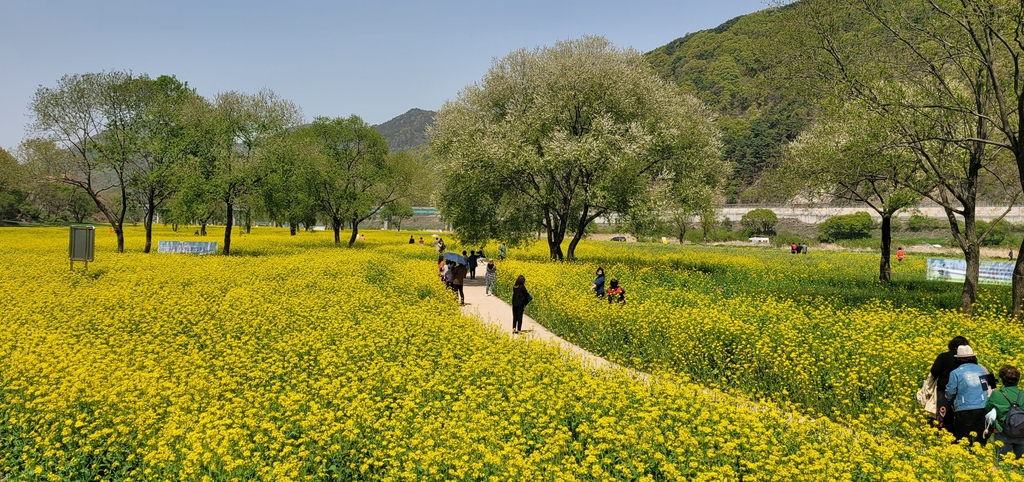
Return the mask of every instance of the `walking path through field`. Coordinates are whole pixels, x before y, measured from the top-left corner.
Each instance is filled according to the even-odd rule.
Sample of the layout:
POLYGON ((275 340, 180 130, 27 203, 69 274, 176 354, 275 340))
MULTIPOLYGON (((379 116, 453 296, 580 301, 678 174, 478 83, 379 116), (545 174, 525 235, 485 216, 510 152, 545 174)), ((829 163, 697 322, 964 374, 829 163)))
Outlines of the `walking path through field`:
MULTIPOLYGON (((486 270, 485 265, 477 269, 476 279, 471 279, 467 276, 464 282, 465 304, 462 308, 464 314, 478 317, 482 322, 493 325, 510 336, 522 337, 535 339, 554 344, 560 347, 564 350, 577 356, 583 361, 596 368, 613 368, 618 366, 575 345, 559 337, 551 332, 528 316, 524 315, 523 322, 523 332, 517 335, 512 335, 512 307, 497 296, 486 296, 484 274, 486 270)), ((529 290, 529 279, 526 286, 529 290)))

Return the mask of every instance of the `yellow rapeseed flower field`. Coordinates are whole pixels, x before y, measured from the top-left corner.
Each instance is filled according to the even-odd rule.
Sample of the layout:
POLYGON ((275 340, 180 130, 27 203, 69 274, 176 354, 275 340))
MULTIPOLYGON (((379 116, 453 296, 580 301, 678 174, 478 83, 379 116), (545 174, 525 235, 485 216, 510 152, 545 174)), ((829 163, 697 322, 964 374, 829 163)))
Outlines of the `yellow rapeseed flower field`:
MULTIPOLYGON (((715 283, 714 270, 758 271, 776 261, 724 251, 654 253, 629 259, 615 267, 627 281, 629 304, 615 312, 585 295, 591 265, 542 263, 517 250, 499 269, 502 284, 523 271, 538 302, 530 310, 581 345, 657 374, 650 382, 635 380, 625 371, 596 371, 548 345, 510 338, 464 315, 437 280, 432 248, 406 244, 409 233, 371 232, 352 249, 334 247, 329 233, 301 233, 293 238, 283 229, 262 227, 234 238, 232 257, 140 253, 141 227, 127 232, 128 254, 115 254, 113 236, 98 228, 96 262, 68 271, 66 228, 0 228, 0 479, 9 480, 703 480, 1022 480, 1016 473, 995 467, 990 450, 953 445, 923 426, 909 399, 925 367, 953 331, 973 336, 985 363, 1008 361, 1019 339, 1017 331, 979 336, 985 325, 1012 326, 994 314, 968 319, 940 310, 897 309, 880 302, 849 306, 755 295, 715 283), (819 396, 801 386, 832 388, 819 396)), ((781 263, 755 282, 790 283, 781 263)), ((155 239, 197 240, 194 236, 159 228, 155 239)), ((827 261, 841 271, 848 260, 838 255, 827 261)))

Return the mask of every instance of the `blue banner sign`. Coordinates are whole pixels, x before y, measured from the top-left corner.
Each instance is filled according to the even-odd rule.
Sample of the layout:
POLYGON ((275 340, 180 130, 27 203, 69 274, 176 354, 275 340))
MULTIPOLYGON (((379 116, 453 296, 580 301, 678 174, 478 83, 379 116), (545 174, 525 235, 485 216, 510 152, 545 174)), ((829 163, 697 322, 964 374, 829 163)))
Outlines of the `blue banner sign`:
POLYGON ((215 254, 217 251, 217 242, 200 242, 178 241, 158 241, 158 252, 163 253, 177 253, 200 254, 215 254))
MULTIPOLYGON (((940 281, 963 282, 966 275, 966 261, 955 259, 943 259, 929 258, 927 268, 926 279, 940 281)), ((993 284, 1008 285, 1012 284, 1012 276, 1015 263, 1008 262, 980 261, 978 284, 993 284)))

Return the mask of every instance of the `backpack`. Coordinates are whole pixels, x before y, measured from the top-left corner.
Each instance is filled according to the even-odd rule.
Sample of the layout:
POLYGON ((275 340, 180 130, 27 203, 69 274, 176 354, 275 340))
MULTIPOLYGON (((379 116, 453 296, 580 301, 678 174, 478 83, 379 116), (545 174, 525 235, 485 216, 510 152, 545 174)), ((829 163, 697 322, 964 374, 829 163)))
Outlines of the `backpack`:
POLYGON ((1002 433, 1009 437, 1017 438, 1024 437, 1024 409, 1021 408, 1020 403, 1022 393, 1019 391, 1016 402, 1011 402, 1003 390, 999 390, 1002 395, 1011 405, 1002 422, 1002 433))

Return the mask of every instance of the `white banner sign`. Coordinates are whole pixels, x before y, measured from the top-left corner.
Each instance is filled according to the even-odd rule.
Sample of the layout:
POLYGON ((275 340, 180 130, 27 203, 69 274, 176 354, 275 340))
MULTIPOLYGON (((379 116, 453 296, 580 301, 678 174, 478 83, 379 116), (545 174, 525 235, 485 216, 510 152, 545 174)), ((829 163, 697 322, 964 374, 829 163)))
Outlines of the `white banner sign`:
MULTIPOLYGON (((963 282, 966 274, 966 261, 955 259, 943 259, 929 258, 927 268, 926 279, 940 281, 963 282)), ((1016 263, 1008 262, 981 261, 979 269, 979 284, 993 284, 1010 285, 1012 281, 1012 274, 1016 263)))

